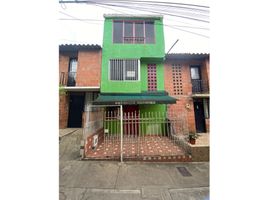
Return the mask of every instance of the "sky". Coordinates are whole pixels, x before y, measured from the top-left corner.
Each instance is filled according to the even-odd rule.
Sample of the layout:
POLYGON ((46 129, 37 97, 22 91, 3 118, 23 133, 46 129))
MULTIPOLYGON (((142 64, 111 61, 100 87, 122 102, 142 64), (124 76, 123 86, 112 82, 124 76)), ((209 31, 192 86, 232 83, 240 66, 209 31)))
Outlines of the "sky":
MULTIPOLYGON (((124 8, 114 7, 106 7, 98 5, 80 4, 58 4, 58 13, 59 33, 58 38, 59 44, 98 44, 102 46, 103 34, 103 14, 113 13, 122 14, 156 14, 151 12, 147 12, 124 8)), ((178 43, 173 47, 169 53, 210 53, 209 44, 209 23, 203 22, 172 16, 164 15, 164 24, 168 26, 164 26, 165 46, 166 53, 179 38, 178 43), (175 28, 169 27, 170 26, 181 26, 175 28), (184 29, 185 31, 178 30, 177 28, 184 29)), ((194 4, 209 6, 208 0, 187 0, 189 1, 162 0, 162 2, 170 2, 194 4)), ((181 14, 179 10, 177 14, 181 14)))

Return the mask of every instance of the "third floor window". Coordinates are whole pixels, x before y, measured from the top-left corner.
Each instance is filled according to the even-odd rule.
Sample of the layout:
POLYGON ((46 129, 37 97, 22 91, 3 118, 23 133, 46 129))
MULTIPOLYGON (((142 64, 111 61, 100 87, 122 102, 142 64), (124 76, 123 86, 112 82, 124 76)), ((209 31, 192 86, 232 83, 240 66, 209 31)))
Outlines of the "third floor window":
POLYGON ((115 43, 142 44, 147 43, 145 44, 155 43, 155 35, 154 22, 152 21, 125 21, 123 20, 119 21, 115 20, 113 23, 113 42, 115 43))

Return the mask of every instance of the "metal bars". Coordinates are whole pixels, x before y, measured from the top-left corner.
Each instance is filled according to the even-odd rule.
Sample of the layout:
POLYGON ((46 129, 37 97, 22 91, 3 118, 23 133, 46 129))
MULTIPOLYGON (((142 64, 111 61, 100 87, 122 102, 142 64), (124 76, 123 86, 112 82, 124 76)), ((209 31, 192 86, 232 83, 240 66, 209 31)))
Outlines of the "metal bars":
POLYGON ((134 81, 139 80, 139 60, 137 59, 111 59, 110 62, 110 80, 125 81, 123 80, 134 81))

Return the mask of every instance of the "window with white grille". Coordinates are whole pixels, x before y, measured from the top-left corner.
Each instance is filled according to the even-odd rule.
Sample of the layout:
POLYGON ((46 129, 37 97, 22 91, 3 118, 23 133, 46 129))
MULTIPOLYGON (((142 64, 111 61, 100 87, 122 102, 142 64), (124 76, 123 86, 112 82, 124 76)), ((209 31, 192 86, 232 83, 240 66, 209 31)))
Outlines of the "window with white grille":
POLYGON ((110 62, 110 80, 125 81, 123 80, 131 81, 135 81, 139 80, 139 60, 137 59, 111 59, 110 62))

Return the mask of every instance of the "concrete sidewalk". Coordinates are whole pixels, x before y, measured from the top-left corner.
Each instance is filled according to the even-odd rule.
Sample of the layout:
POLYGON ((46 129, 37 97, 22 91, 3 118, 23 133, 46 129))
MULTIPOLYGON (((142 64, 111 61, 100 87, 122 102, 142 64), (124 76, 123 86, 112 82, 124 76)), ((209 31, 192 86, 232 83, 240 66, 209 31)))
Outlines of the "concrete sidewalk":
POLYGON ((74 132, 81 129, 82 128, 66 128, 64 129, 59 129, 59 138, 61 138, 74 132))
POLYGON ((79 146, 82 135, 82 130, 78 130, 62 138, 60 145, 60 164, 59 168, 60 182, 60 200, 178 200, 205 200, 209 199, 209 162, 191 163, 145 163, 131 162, 121 163, 113 161, 81 161, 79 158, 79 146), (184 167, 192 176, 183 176, 177 167, 184 167))
POLYGON ((209 163, 176 163, 172 164, 142 163, 127 163, 121 164, 114 162, 105 161, 100 162, 84 161, 66 161, 60 163, 60 199, 79 199, 83 200, 88 199, 101 199, 105 200, 118 199, 130 199, 173 200, 177 199, 184 200, 188 199, 197 200, 203 200, 208 199, 209 193, 209 163), (176 167, 185 167, 193 175, 186 177, 181 174, 176 167))

